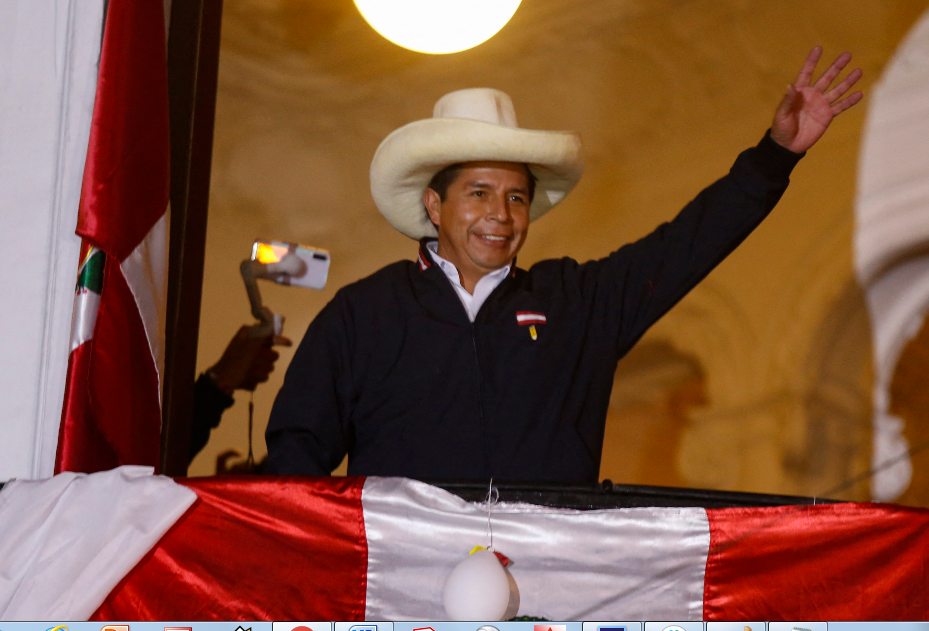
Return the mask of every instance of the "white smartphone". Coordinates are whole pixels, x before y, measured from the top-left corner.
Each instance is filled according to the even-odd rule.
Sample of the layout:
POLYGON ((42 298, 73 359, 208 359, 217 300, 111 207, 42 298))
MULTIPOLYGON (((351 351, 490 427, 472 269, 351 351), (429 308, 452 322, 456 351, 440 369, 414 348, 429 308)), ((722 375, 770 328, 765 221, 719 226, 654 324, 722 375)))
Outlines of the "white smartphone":
POLYGON ((289 275, 283 275, 274 279, 277 284, 301 286, 319 290, 324 289, 327 281, 330 262, 330 254, 326 250, 300 245, 295 243, 258 239, 253 243, 251 256, 252 260, 267 264, 280 262, 283 257, 289 253, 293 253, 305 263, 305 272, 299 276, 289 275))

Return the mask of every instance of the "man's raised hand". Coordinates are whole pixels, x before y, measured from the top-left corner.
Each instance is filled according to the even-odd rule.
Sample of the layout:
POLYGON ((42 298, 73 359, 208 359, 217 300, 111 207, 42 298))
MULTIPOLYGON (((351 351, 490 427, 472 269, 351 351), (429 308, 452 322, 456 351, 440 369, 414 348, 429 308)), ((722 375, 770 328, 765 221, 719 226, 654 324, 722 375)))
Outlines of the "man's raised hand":
POLYGON ((834 87, 829 88, 852 58, 847 52, 840 55, 815 83, 811 81, 823 49, 818 45, 810 53, 800 72, 795 84, 788 85, 786 94, 775 112, 771 132, 772 139, 782 146, 796 153, 804 153, 820 139, 834 118, 860 101, 864 95, 858 90, 843 99, 844 94, 863 76, 861 69, 855 69, 834 87))

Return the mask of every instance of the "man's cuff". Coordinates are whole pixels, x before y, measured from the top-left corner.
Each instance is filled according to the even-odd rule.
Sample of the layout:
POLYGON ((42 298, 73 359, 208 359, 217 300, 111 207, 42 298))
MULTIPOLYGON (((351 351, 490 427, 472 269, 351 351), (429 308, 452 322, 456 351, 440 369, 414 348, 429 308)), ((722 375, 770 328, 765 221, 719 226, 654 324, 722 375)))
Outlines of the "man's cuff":
POLYGON ((221 412, 230 407, 234 404, 235 400, 233 396, 225 391, 214 382, 207 373, 202 373, 195 384, 195 407, 201 405, 210 410, 216 409, 221 412))
POLYGON ((752 164, 763 176, 774 182, 787 183, 794 167, 804 157, 805 152, 801 154, 795 153, 781 146, 771 138, 770 128, 752 152, 752 164))

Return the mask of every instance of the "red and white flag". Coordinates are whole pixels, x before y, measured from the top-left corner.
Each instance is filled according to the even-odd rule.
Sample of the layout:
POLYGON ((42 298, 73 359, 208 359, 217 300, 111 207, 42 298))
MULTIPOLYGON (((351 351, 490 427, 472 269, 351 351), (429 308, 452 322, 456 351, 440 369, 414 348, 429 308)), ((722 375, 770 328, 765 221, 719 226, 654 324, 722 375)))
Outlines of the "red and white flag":
POLYGON ((166 288, 170 159, 164 5, 162 0, 109 0, 89 145, 76 233, 84 239, 72 328, 72 344, 55 470, 93 472, 124 464, 158 465, 160 452, 161 396, 166 288))
MULTIPOLYGON (((512 561, 507 567, 518 589, 517 607, 506 614, 558 620, 929 620, 929 511, 890 505, 854 504, 717 509, 687 508, 641 508, 583 511, 500 503, 492 511, 493 547, 512 561)), ((443 587, 450 573, 475 545, 488 546, 487 506, 469 503, 436 487, 400 478, 265 478, 219 477, 184 480, 183 484, 197 493, 199 501, 127 576, 93 616, 98 620, 444 620, 443 587)))

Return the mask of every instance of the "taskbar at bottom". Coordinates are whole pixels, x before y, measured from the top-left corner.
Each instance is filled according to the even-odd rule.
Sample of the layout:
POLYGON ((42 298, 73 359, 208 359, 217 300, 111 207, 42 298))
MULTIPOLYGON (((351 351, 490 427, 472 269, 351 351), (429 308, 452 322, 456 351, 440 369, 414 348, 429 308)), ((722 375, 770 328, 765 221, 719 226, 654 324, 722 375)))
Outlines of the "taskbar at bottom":
POLYGON ((853 622, 799 621, 760 622, 756 621, 710 621, 706 622, 678 621, 546 621, 528 619, 502 622, 385 621, 367 622, 326 621, 314 622, 216 622, 152 621, 92 622, 50 622, 25 621, 0 623, 0 631, 929 631, 929 621, 898 622, 862 621, 853 622))
POLYGON ((528 619, 503 622, 443 622, 433 621, 411 622, 188 622, 181 621, 139 622, 48 622, 28 621, 0 623, 0 631, 929 631, 929 622, 830 622, 790 621, 768 622, 718 621, 702 622, 655 620, 647 621, 614 621, 552 622, 528 619))

